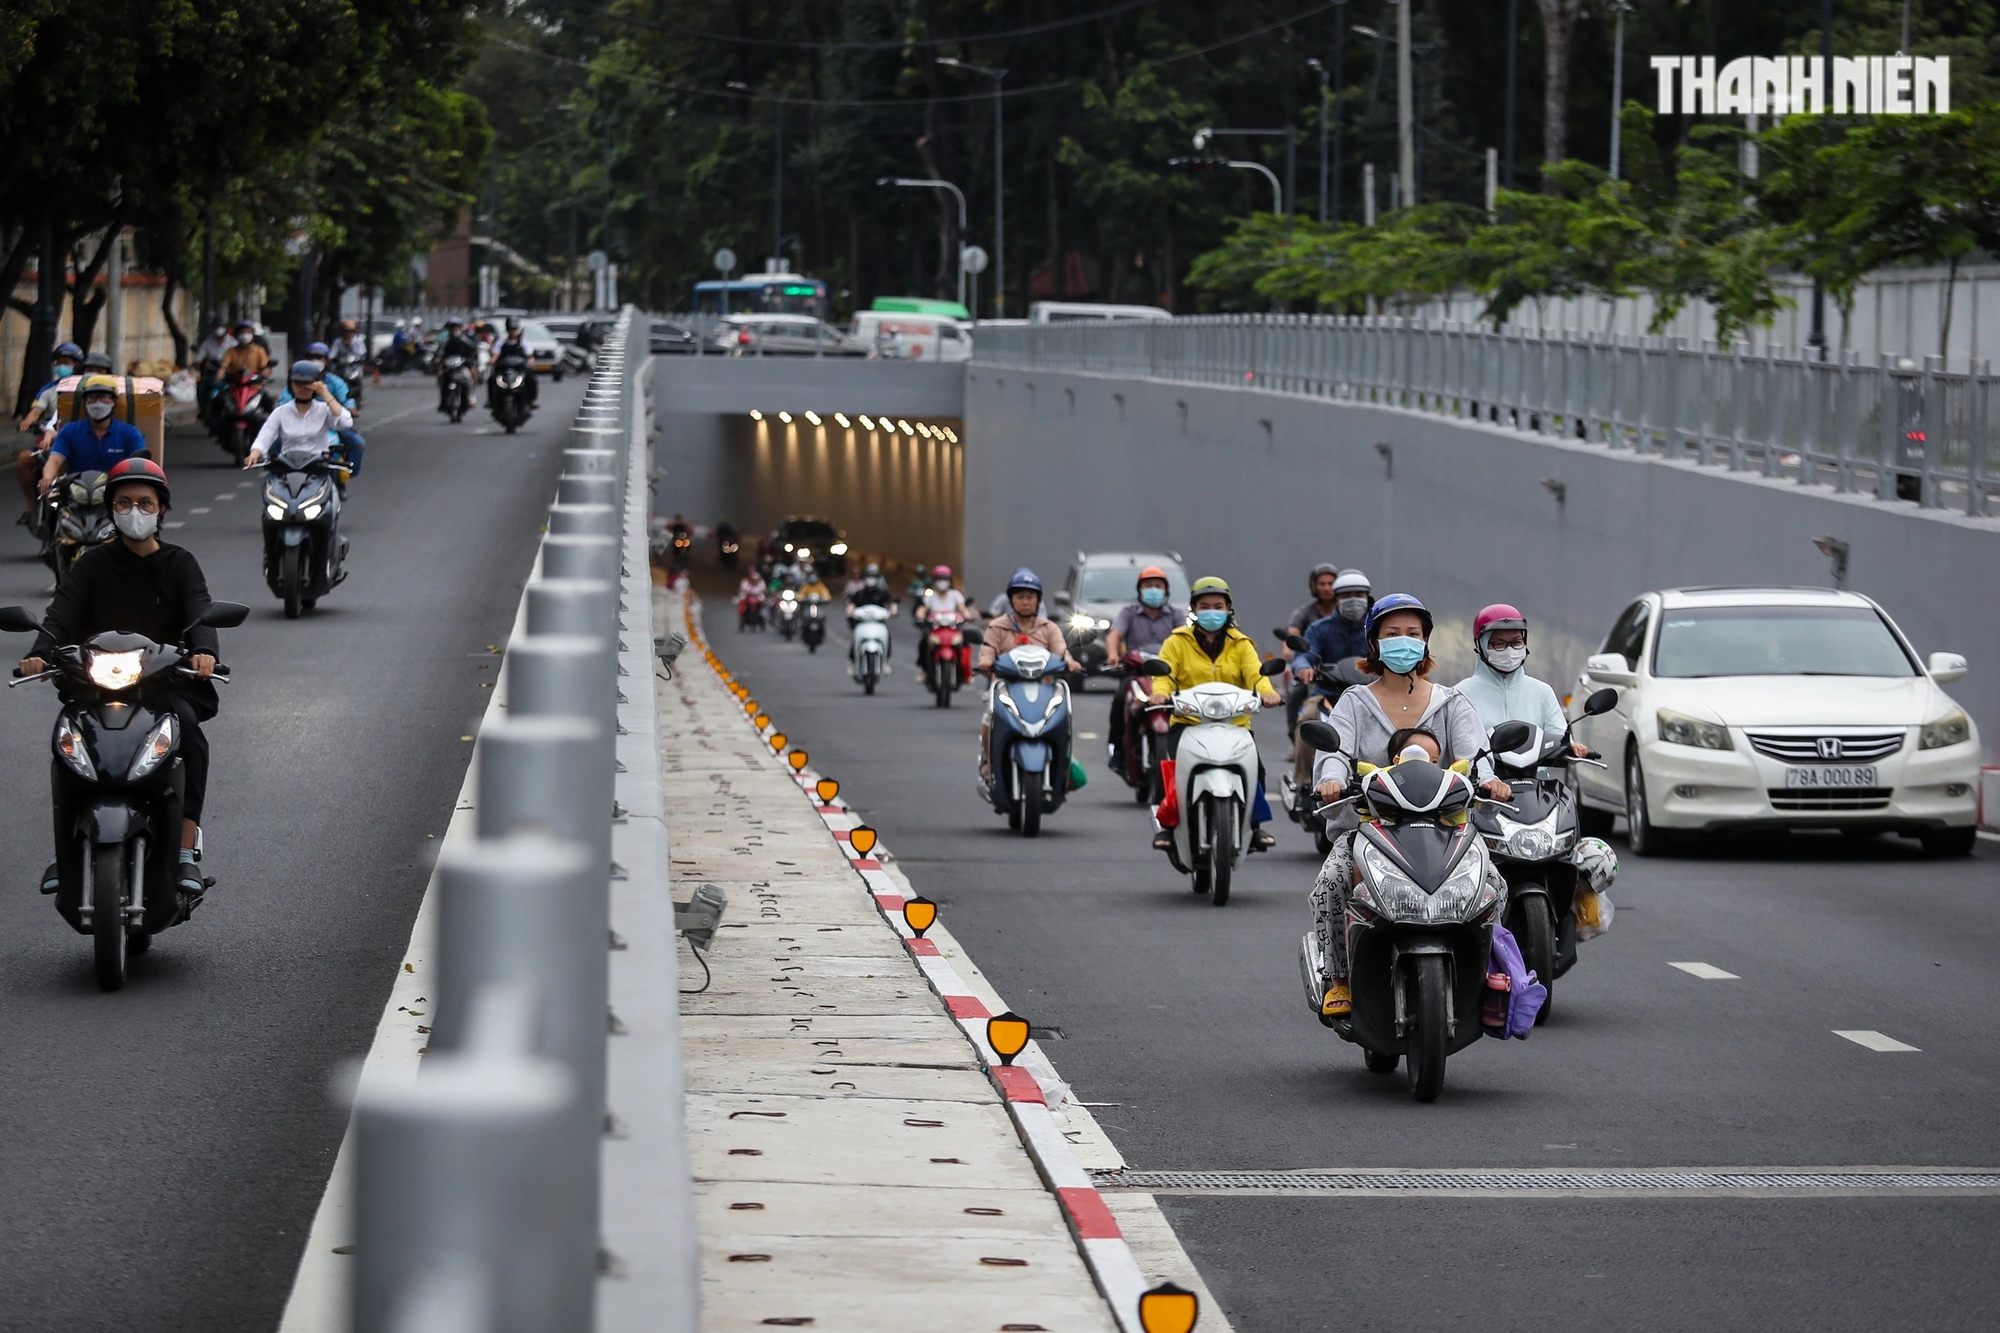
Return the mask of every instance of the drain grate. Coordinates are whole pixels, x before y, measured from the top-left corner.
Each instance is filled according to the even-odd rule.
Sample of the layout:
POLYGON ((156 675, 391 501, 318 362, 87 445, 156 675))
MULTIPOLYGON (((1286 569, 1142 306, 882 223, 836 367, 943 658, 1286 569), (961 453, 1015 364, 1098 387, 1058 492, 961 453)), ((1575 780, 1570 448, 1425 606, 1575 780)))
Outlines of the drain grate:
POLYGON ((1099 1190, 1163 1193, 1306 1194, 1543 1194, 1634 1195, 1816 1193, 1829 1194, 2000 1191, 2000 1167, 1950 1170, 1843 1169, 1762 1170, 1370 1170, 1282 1172, 1184 1171, 1117 1171, 1092 1173, 1099 1190))

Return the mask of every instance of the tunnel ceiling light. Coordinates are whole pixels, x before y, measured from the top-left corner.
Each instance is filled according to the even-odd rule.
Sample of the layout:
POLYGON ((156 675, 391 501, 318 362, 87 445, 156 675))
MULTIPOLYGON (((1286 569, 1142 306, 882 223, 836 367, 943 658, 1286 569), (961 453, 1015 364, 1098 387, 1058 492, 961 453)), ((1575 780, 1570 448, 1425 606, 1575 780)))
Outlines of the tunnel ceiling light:
POLYGON ((915 432, 908 421, 899 419, 897 423, 898 426, 904 434, 914 436, 915 432))
POLYGON ((764 415, 759 409, 751 409, 748 414, 751 420, 756 421, 763 421, 764 415))
POLYGON ((948 441, 955 444, 959 442, 959 438, 956 433, 952 428, 946 427, 945 434, 948 441))
POLYGON ((821 425, 823 420, 815 411, 809 410, 804 414, 810 424, 817 426, 821 425))
POLYGON ((842 428, 848 428, 851 424, 850 419, 843 413, 835 412, 834 417, 838 425, 842 428))
POLYGON ((916 429, 918 434, 927 439, 932 438, 932 428, 926 423, 919 421, 916 425, 916 429))
POLYGON ((793 420, 792 415, 787 411, 780 411, 778 414, 780 421, 785 424, 790 424, 793 420))
POLYGON ((866 429, 872 431, 876 428, 875 423, 868 415, 864 414, 859 417, 860 424, 866 429))

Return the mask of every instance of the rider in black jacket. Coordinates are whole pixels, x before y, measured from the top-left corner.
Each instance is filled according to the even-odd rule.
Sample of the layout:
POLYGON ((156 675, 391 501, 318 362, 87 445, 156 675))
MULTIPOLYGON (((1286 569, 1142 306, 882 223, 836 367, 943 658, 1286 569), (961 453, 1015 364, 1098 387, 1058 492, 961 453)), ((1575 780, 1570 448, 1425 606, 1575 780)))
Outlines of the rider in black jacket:
MULTIPOLYGON (((437 352, 438 362, 439 412, 448 411, 445 399, 446 372, 444 366, 445 359, 452 356, 461 357, 468 373, 476 379, 481 348, 478 342, 466 329, 462 321, 452 317, 446 321, 444 334, 437 352)), ((472 394, 468 391, 468 406, 472 394)))
POLYGON ((496 346, 487 382, 490 408, 493 385, 502 369, 517 369, 523 373, 522 394, 524 408, 531 414, 538 402, 538 383, 526 349, 522 341, 522 324, 518 318, 508 318, 505 339, 496 346))

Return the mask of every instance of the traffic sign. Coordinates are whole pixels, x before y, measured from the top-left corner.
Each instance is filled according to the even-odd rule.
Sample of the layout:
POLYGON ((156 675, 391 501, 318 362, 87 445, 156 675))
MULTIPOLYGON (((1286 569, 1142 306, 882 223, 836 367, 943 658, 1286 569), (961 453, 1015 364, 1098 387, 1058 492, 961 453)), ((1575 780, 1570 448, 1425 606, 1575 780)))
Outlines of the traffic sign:
POLYGON ((737 268, 738 258, 732 248, 722 247, 717 250, 712 257, 712 261, 715 268, 726 276, 737 268))
POLYGON ((989 255, 983 247, 976 245, 967 245, 962 248, 962 266, 965 272, 976 275, 986 270, 989 264, 989 255))
POLYGON ((588 268, 593 272, 603 272, 608 266, 608 255, 602 250, 593 250, 587 257, 588 268))

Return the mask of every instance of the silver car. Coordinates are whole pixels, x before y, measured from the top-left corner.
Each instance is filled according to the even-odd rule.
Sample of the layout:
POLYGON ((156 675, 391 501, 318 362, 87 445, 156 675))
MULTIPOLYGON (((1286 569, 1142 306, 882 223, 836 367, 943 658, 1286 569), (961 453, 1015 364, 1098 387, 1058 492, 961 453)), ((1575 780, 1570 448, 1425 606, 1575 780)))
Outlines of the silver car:
POLYGON ((722 354, 737 356, 816 356, 867 357, 869 346, 812 316, 780 314, 733 314, 720 318, 711 335, 712 345, 722 354))
POLYGON ((1053 595, 1053 618, 1063 626, 1072 656, 1092 674, 1103 672, 1107 664, 1105 637, 1120 609, 1137 600, 1136 585, 1139 570, 1155 565, 1167 573, 1169 602, 1184 608, 1189 604, 1189 581, 1178 552, 1079 552, 1069 569, 1062 590, 1053 595))

